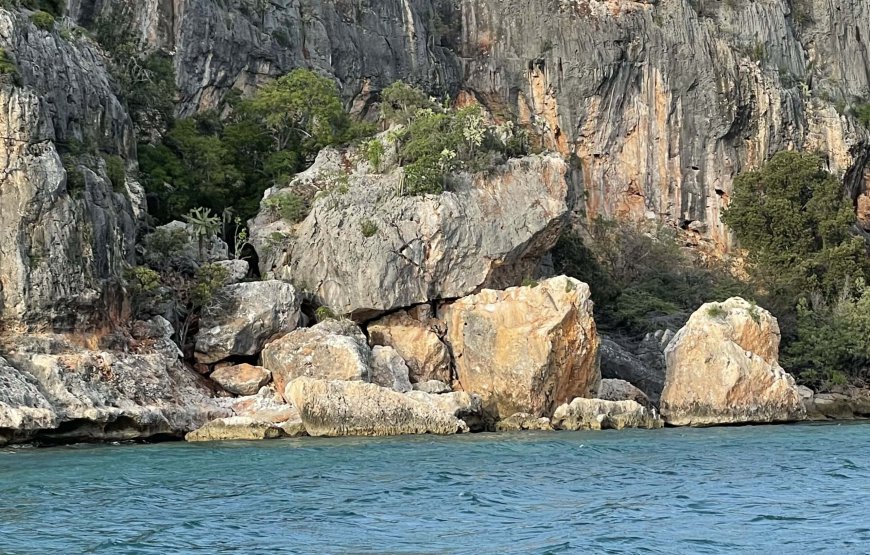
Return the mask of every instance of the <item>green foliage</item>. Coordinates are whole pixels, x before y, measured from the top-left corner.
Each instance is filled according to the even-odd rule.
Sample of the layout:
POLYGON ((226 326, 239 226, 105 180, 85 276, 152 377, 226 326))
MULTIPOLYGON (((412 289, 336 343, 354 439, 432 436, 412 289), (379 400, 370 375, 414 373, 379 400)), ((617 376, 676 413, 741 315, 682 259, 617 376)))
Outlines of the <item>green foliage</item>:
POLYGON ((143 266, 137 266, 123 270, 123 277, 131 296, 132 309, 134 316, 137 316, 142 310, 152 299, 162 284, 161 276, 157 272, 150 268, 143 266))
POLYGON ((107 175, 115 191, 121 193, 126 193, 126 169, 123 159, 115 155, 104 156, 106 168, 107 175))
POLYGON ((365 238, 369 238, 373 236, 378 232, 378 225, 371 220, 365 219, 360 222, 360 229, 362 234, 365 238))
POLYGON ((197 240, 200 259, 204 259, 204 249, 205 241, 209 240, 217 236, 221 226, 221 222, 220 218, 212 213, 209 209, 200 207, 191 210, 188 214, 184 216, 184 220, 191 226, 194 235, 197 240))
POLYGON ((617 330, 631 334, 642 334, 661 326, 654 321, 663 318, 674 326, 681 325, 698 306, 711 300, 721 301, 736 295, 746 295, 747 289, 718 267, 700 265, 679 249, 672 231, 662 228, 645 228, 640 225, 597 219, 590 225, 588 246, 577 233, 566 233, 559 241, 553 253, 557 272, 573 277, 590 284, 597 320, 603 329, 617 330))
POLYGON ((19 76, 17 67, 13 59, 5 49, 0 48, 0 75, 7 75, 12 77, 13 81, 17 82, 19 76))
POLYGON ((31 22, 39 29, 47 31, 52 31, 55 23, 55 17, 50 13, 41 10, 33 13, 30 17, 31 22))
POLYGON ((795 338, 786 345, 783 354, 783 363, 798 374, 801 379, 817 387, 821 386, 827 388, 834 385, 840 385, 849 380, 870 381, 870 335, 870 288, 860 279, 844 289, 836 301, 829 303, 817 298, 812 301, 804 299, 799 303, 795 338))
POLYGON ((398 81, 386 88, 381 92, 382 104, 381 110, 384 118, 389 122, 409 125, 420 110, 438 108, 437 104, 420 90, 402 82, 398 81))
POLYGON ((523 279, 522 283, 522 287, 528 287, 533 288, 538 286, 538 281, 533 278, 529 277, 527 277, 523 279))
POLYGON ((230 277, 228 269, 223 266, 216 264, 204 264, 197 270, 194 283, 190 293, 190 301, 193 308, 198 309, 203 307, 210 303, 219 289, 225 285, 230 277))
POLYGON ((712 304, 707 310, 707 315, 711 318, 717 319, 725 317, 727 313, 719 304, 712 304))
POLYGON ((376 137, 365 142, 359 147, 362 154, 366 159, 374 172, 378 174, 381 170, 382 159, 385 153, 385 148, 383 142, 376 137))
POLYGON ((181 255, 187 246, 191 242, 191 238, 183 228, 161 228, 143 237, 142 243, 146 256, 145 262, 151 267, 160 271, 164 271, 168 270, 173 259, 181 255))
POLYGON ((722 218, 734 232, 742 246, 748 250, 753 275, 763 289, 774 299, 786 300, 792 305, 808 292, 817 291, 827 300, 834 299, 845 282, 866 275, 868 268, 866 245, 850 231, 856 217, 851 203, 843 194, 843 187, 836 178, 823 170, 820 159, 814 155, 780 152, 759 170, 742 174, 736 178, 730 205, 722 218))
POLYGON ((303 198, 291 191, 284 191, 275 194, 267 198, 263 203, 264 207, 270 210, 275 216, 283 219, 289 223, 299 223, 308 215, 309 207, 303 198))
POLYGON ((857 105, 853 110, 853 112, 856 118, 864 127, 870 128, 870 102, 857 105))
POLYGON ((65 0, 11 0, 6 4, 15 2, 14 3, 31 10, 37 10, 47 12, 55 17, 59 17, 63 15, 65 4, 65 0))
POLYGON ((315 312, 315 316, 318 322, 322 322, 328 320, 334 320, 339 318, 334 311, 328 307, 322 306, 317 308, 315 312))
POLYGON ((215 112, 208 112, 176 122, 157 145, 140 144, 140 164, 146 189, 157 201, 156 217, 161 221, 176 219, 194 206, 207 207, 218 213, 230 206, 244 220, 255 216, 264 191, 270 187, 287 183, 294 174, 309 165, 318 151, 327 145, 351 140, 371 129, 352 120, 342 107, 336 87, 331 81, 308 70, 298 69, 263 88, 249 99, 240 99, 237 94, 228 101, 233 114, 223 121, 215 112))
POLYGON ((63 167, 66 173, 66 186, 68 194, 72 196, 82 192, 85 188, 86 184, 84 175, 80 168, 76 159, 72 155, 66 154, 62 156, 63 167))

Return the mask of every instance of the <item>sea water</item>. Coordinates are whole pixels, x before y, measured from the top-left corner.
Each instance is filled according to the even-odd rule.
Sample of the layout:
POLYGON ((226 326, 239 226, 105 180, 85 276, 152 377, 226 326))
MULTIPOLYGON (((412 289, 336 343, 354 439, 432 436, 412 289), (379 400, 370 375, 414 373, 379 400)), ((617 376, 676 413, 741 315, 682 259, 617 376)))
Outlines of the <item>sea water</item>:
POLYGON ((794 425, 574 433, 533 433, 341 439, 303 439, 215 444, 87 445, 53 448, 0 448, 0 554, 106 553, 113 554, 436 553, 440 554, 565 553, 870 553, 870 425, 794 425))

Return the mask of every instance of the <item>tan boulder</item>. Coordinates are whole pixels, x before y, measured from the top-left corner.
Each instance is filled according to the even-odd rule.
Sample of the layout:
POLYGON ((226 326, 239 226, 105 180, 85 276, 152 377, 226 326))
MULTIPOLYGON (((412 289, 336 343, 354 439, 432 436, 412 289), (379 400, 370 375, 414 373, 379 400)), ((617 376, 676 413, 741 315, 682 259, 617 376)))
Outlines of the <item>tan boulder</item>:
POLYGON ((299 421, 299 415, 294 406, 284 401, 283 397, 271 386, 262 387, 255 395, 220 400, 222 405, 232 410, 235 415, 249 417, 259 421, 279 424, 291 421, 299 421))
POLYGON ((438 315, 448 326, 447 339, 454 356, 459 388, 482 396, 485 411, 495 420, 521 412, 540 416, 549 415, 556 406, 577 397, 589 397, 597 393, 600 377, 598 358, 599 339, 593 319, 589 286, 572 278, 560 276, 542 282, 534 287, 515 287, 504 291, 486 290, 442 307, 438 315))
MULTIPOLYGON (((408 365, 410 381, 416 383, 434 380, 449 383, 451 379, 451 359, 449 351, 432 326, 404 311, 400 311, 382 318, 370 324, 367 328, 371 343, 375 345, 389 346, 395 349, 408 365)), ((422 311, 411 311, 416 314, 422 311)))
POLYGON ((407 394, 414 399, 431 405, 450 414, 463 421, 472 432, 484 431, 486 427, 481 398, 477 395, 461 391, 438 394, 431 394, 416 390, 407 394))
POLYGON ((664 423, 654 410, 649 410, 633 400, 613 401, 594 399, 576 398, 569 404, 565 404, 557 408, 552 419, 552 424, 554 428, 562 430, 592 430, 638 428, 653 429, 663 427, 664 423))
POLYGON ((271 381, 271 372, 263 367, 246 364, 238 364, 240 365, 223 366, 211 373, 210 378, 228 392, 243 396, 254 395, 265 385, 271 381))
POLYGON ((732 298, 722 303, 707 303, 697 310, 669 344, 665 352, 667 367, 666 381, 660 404, 662 414, 668 424, 700 426, 739 423, 758 423, 802 420, 807 415, 800 394, 792 376, 783 370, 778 363, 780 332, 777 320, 768 312, 740 298, 732 298))
POLYGON ((297 377, 305 376, 328 380, 370 381, 371 351, 361 330, 351 321, 327 320, 310 328, 298 329, 266 345, 262 354, 262 365, 271 371, 277 392, 284 393, 287 384, 297 377))
POLYGON ((226 418, 221 418, 210 421, 200 428, 185 435, 185 440, 189 442, 222 441, 276 439, 285 436, 284 430, 277 425, 242 416, 235 416, 226 418))
POLYGON ((288 384, 285 395, 298 410, 308 434, 314 436, 385 436, 411 434, 452 434, 469 430, 464 422, 452 415, 430 404, 418 401, 404 394, 373 384, 355 381, 320 380, 302 376, 288 384))
POLYGON ((527 413, 516 413, 496 423, 496 431, 553 431, 549 418, 543 417, 539 418, 527 413))

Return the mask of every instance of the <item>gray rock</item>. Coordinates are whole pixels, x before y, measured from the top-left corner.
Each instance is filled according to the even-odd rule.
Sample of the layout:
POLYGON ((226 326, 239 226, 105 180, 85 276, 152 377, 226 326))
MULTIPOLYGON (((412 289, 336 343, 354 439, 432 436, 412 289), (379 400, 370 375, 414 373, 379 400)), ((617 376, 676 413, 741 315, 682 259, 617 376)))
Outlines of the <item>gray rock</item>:
POLYGON ((469 430, 466 424, 451 414, 428 403, 417 401, 407 395, 369 383, 345 381, 327 381, 301 377, 288 384, 285 395, 299 411, 307 433, 312 436, 381 436, 411 434, 453 434, 469 430))
POLYGON ((221 288, 215 295, 213 302, 204 309, 196 342, 196 359, 204 363, 213 363, 234 355, 257 355, 268 340, 296 329, 299 323, 301 299, 292 285, 274 280, 269 281, 241 283, 221 288))
POLYGON ((233 284, 241 282, 247 277, 249 270, 249 263, 245 260, 235 259, 233 260, 225 260, 216 262, 217 265, 226 269, 228 274, 227 284, 233 284))
POLYGON ((409 379, 408 366, 399 354, 392 347, 375 346, 372 350, 371 382, 381 386, 389 388, 399 392, 404 393, 411 391, 412 387, 409 379))
POLYGON ((436 380, 429 380, 429 381, 413 384, 413 390, 431 394, 440 394, 449 393, 453 390, 450 386, 443 382, 436 380))
MULTIPOLYGON (((440 299, 463 297, 483 288, 516 285, 533 272, 541 258, 555 243, 568 217, 570 188, 566 163, 558 156, 535 156, 511 161, 472 184, 467 175, 447 193, 413 197, 396 195, 399 171, 386 175, 350 174, 348 190, 318 196, 308 217, 294 228, 264 207, 251 225, 252 243, 260 255, 260 272, 291 281, 314 295, 318 302, 361 321, 386 311, 440 299), (363 221, 374 223, 378 232, 367 238, 360 230, 363 221), (276 243, 276 235, 284 238, 276 243)), ((330 176, 345 171, 340 159, 345 155, 329 149, 322 151, 313 167, 296 177, 290 187, 301 187, 300 183, 314 182, 320 189, 328 189, 330 176)))
POLYGON ((610 401, 595 399, 576 398, 571 403, 562 405, 555 410, 552 419, 552 425, 555 429, 566 430, 591 430, 637 428, 655 429, 664 427, 664 422, 656 413, 655 409, 650 410, 631 400, 621 401, 610 401))
POLYGON ((116 352, 83 350, 59 338, 55 339, 51 351, 45 350, 43 342, 12 338, 7 342, 14 345, 6 355, 7 365, 0 366, 3 382, 11 385, 0 392, 0 411, 12 434, 0 433, 13 441, 26 441, 43 438, 57 441, 126 440, 165 435, 180 436, 201 426, 210 419, 230 415, 229 411, 218 406, 203 380, 173 356, 168 356, 161 349, 135 354, 116 352))
MULTIPOLYGON (((439 336, 439 332, 443 335, 443 323, 433 318, 431 314, 422 314, 422 310, 415 309, 411 311, 401 310, 387 315, 375 321, 368 323, 367 330, 372 345, 381 345, 393 347, 407 363, 411 382, 415 383, 433 380, 450 381, 452 360, 448 349, 439 336)), ((428 305, 422 305, 428 312, 432 312, 428 305)))
POLYGON ((599 388, 597 398, 604 400, 615 401, 632 400, 648 409, 654 408, 652 404, 645 394, 639 389, 627 381, 616 379, 602 379, 599 388))
POLYGON ((602 378, 624 380, 639 388, 649 399, 653 404, 657 404, 664 386, 665 379, 664 356, 662 352, 658 351, 658 356, 661 360, 661 366, 651 366, 622 347, 617 343, 606 337, 602 337, 600 349, 601 357, 601 372, 602 378))
POLYGON ((346 320, 327 320, 309 328, 298 329, 268 344, 262 352, 262 365, 271 371, 277 392, 283 392, 288 383, 301 376, 306 376, 326 380, 349 380, 370 381, 372 353, 362 332, 354 323, 346 320))

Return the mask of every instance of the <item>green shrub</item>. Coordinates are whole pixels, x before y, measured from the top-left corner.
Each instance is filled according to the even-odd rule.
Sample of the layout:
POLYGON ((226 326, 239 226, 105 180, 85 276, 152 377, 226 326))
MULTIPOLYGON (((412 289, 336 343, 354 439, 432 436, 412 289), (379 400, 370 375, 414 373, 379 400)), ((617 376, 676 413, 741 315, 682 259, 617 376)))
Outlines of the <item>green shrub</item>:
POLYGON ((18 71, 14 61, 7 51, 0 47, 0 75, 9 75, 16 79, 18 76, 18 71))
POLYGON ((863 103, 855 107, 853 111, 856 118, 864 127, 870 128, 870 103, 863 103))
POLYGON ((315 316, 318 322, 322 322, 328 320, 334 320, 339 318, 334 311, 328 307, 322 306, 317 308, 315 312, 315 316))
POLYGON ((533 278, 529 277, 527 277, 523 279, 522 284, 521 282, 522 287, 528 287, 533 288, 538 286, 538 281, 533 278))
POLYGON ((55 18, 52 14, 45 11, 37 11, 30 16, 31 22, 38 28, 47 31, 53 30, 55 22, 55 18))
POLYGON ((728 313, 718 304, 712 304, 707 310, 707 314, 710 318, 717 319, 725 317, 728 313))
POLYGON ((62 156, 62 161, 64 169, 66 173, 66 186, 68 194, 72 196, 82 192, 85 188, 86 184, 84 175, 80 168, 76 159, 72 156, 67 154, 62 156))
POLYGON ((360 223, 361 232, 364 237, 369 238, 375 235, 378 231, 378 226, 372 221, 368 219, 363 219, 360 223))
POLYGON ((226 284, 230 276, 229 271, 226 267, 216 264, 204 264, 197 270, 190 296, 191 303, 194 308, 200 308, 206 306, 211 302, 218 290, 226 284))
POLYGON ((289 223, 298 223, 305 219, 309 211, 309 207, 303 198, 291 191, 284 191, 275 194, 269 197, 263 202, 264 206, 272 212, 275 216, 283 219, 289 223))
POLYGON ((361 144, 361 152, 368 162, 375 173, 379 173, 381 170, 381 166, 385 150, 384 146, 380 139, 374 138, 361 144))
POLYGON ((126 170, 124 161, 121 157, 114 155, 103 156, 106 166, 107 176, 115 191, 121 193, 126 193, 126 170))

